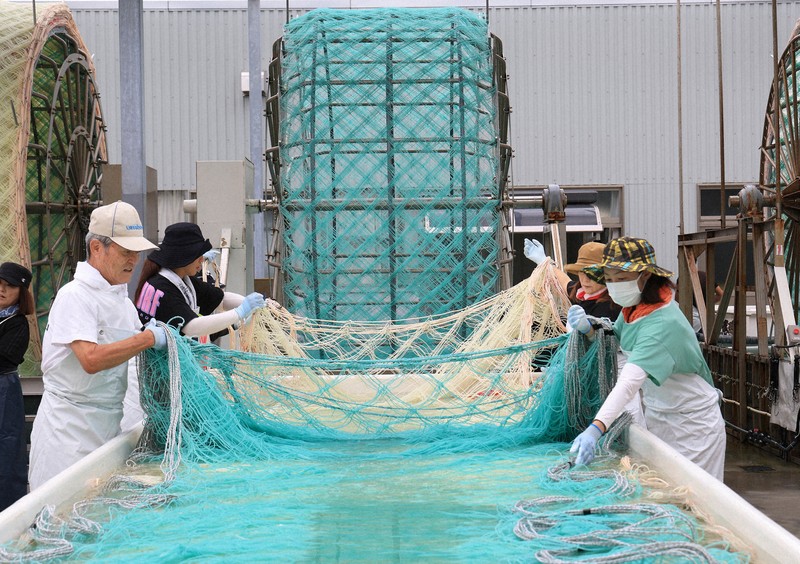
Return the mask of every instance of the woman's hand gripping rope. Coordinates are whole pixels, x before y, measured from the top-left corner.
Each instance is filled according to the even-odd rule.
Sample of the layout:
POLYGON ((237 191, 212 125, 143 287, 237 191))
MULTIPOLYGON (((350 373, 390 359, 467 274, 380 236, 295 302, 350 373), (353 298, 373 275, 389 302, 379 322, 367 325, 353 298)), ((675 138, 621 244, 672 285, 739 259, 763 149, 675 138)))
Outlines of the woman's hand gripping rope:
POLYGON ((578 305, 572 305, 569 309, 567 315, 568 332, 574 330, 585 335, 589 334, 593 328, 593 324, 597 322, 596 318, 587 315, 582 307, 578 305))
POLYGON ((581 434, 576 437, 569 452, 577 455, 575 462, 576 465, 587 465, 593 461, 598 440, 603 434, 602 430, 592 422, 581 434))
POLYGON ((267 303, 263 295, 257 292, 253 292, 245 297, 244 300, 235 310, 241 321, 244 323, 255 310, 265 307, 267 303))
POLYGON ((569 309, 567 315, 567 332, 576 331, 581 334, 586 335, 592 340, 594 337, 594 331, 602 329, 607 332, 613 331, 613 323, 607 318, 598 318, 593 316, 587 315, 581 306, 577 305, 572 305, 569 309))
POLYGON ((144 330, 147 330, 153 333, 155 341, 153 347, 156 350, 164 350, 167 346, 167 342, 166 331, 163 325, 158 325, 156 319, 152 318, 144 327, 144 330))

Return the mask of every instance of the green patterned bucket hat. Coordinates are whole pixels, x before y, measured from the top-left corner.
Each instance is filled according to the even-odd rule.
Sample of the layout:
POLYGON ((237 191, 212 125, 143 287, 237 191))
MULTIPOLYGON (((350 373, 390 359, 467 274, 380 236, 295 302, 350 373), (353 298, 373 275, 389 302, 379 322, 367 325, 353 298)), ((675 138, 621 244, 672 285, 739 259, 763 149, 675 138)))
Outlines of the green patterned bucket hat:
POLYGON ((584 268, 584 272, 599 283, 604 281, 603 269, 607 267, 632 272, 650 272, 655 275, 670 278, 673 273, 656 265, 655 251, 651 244, 643 238, 622 237, 610 241, 604 248, 602 261, 597 264, 584 268))

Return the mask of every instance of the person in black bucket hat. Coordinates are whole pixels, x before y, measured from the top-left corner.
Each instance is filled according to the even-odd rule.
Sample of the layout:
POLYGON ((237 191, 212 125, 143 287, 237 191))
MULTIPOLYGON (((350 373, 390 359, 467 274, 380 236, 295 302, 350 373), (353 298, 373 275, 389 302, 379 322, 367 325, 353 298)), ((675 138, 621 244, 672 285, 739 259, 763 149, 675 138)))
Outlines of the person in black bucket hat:
MULTIPOLYGON (((725 425, 720 408, 721 392, 716 389, 692 327, 674 300, 674 285, 671 280, 672 272, 657 265, 655 251, 649 242, 642 238, 621 237, 607 243, 599 264, 584 268, 603 278, 612 299, 622 307, 622 313, 613 324, 613 331, 627 360, 612 390, 588 427, 573 442, 571 452, 577 453, 576 464, 588 464, 593 459, 597 441, 617 418, 625 405, 641 390, 647 429, 687 458, 721 481, 723 477, 726 440, 725 425)), ((573 305, 568 312, 568 323, 576 331, 593 338, 599 321, 587 315, 580 306, 573 305)))
MULTIPOLYGON (((227 333, 228 327, 233 327, 247 319, 254 311, 267 305, 264 296, 256 292, 246 296, 224 291, 210 282, 202 280, 196 275, 201 271, 205 253, 212 251, 212 245, 195 223, 181 222, 167 226, 158 250, 151 252, 144 262, 135 294, 134 300, 140 320, 144 323, 154 319, 178 328, 181 334, 205 342, 209 342, 227 333)), ((138 383, 130 380, 126 401, 125 417, 122 422, 122 429, 132 428, 142 420, 142 412, 138 402, 138 383)), ((277 302, 269 301, 271 306, 278 307, 277 302)))
POLYGON ((153 318, 171 324, 180 330, 181 334, 207 341, 207 336, 216 334, 244 320, 254 311, 266 305, 266 301, 261 294, 254 292, 246 297, 230 292, 225 292, 213 284, 199 279, 196 275, 200 272, 205 254, 212 250, 212 245, 195 223, 182 222, 168 226, 158 250, 149 254, 142 269, 134 300, 141 320, 144 324, 153 318), (222 304, 222 313, 213 313, 222 304))
POLYGON ((12 262, 0 263, 0 415, 0 489, 0 512, 27 494, 27 441, 25 437, 25 422, 24 403, 18 369, 23 360, 29 344, 29 325, 26 316, 34 313, 34 301, 29 289, 32 274, 25 266, 12 262))

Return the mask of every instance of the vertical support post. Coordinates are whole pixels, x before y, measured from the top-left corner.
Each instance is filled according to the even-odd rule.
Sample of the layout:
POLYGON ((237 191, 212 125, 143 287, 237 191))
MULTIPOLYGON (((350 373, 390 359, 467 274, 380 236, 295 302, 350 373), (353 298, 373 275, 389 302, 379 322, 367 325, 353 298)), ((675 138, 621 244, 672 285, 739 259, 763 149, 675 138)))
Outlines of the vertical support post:
MULTIPOLYGON (((131 0, 119 3, 118 12, 120 79, 120 109, 121 129, 124 133, 121 137, 121 165, 120 180, 122 200, 132 205, 139 215, 145 235, 150 232, 146 201, 147 178, 144 131, 143 43, 143 0, 131 0)), ((131 282, 128 286, 129 297, 133 300, 143 261, 138 261, 133 271, 131 282)), ((156 216, 156 220, 158 207, 156 202, 156 216)))
MULTIPOLYGON (((758 343, 758 354, 766 357, 769 353, 768 340, 767 315, 767 301, 768 291, 765 277, 758 275, 755 278, 755 293, 756 319, 758 343)), ((761 265, 766 265, 765 246, 764 223, 760 221, 754 221, 752 234, 753 256, 754 264, 761 265)))
MULTIPOLYGON (((254 177, 252 198, 258 200, 265 200, 265 190, 263 156, 263 131, 262 118, 264 114, 262 93, 263 87, 262 80, 260 6, 260 0, 248 0, 248 54, 249 88, 250 159, 254 168, 254 177)), ((264 224, 264 215, 259 213, 253 217, 253 252, 254 258, 253 273, 256 278, 264 278, 266 274, 266 234, 264 224)))
POLYGON ((679 237, 678 268, 678 281, 677 296, 680 309, 690 324, 692 323, 692 282, 689 264, 690 260, 687 255, 687 242, 682 241, 679 237))
POLYGON ((705 343, 709 343, 710 332, 714 326, 716 320, 715 316, 719 315, 724 317, 725 313, 717 308, 716 291, 717 286, 715 252, 715 244, 708 244, 705 250, 706 293, 707 298, 706 321, 704 328, 705 343))
POLYGON ((562 269, 566 262, 565 260, 566 244, 566 231, 562 223, 558 222, 547 223, 543 233, 549 233, 550 237, 550 255, 559 269, 562 269))
POLYGON ((775 170, 776 220, 774 226, 774 267, 785 267, 784 244, 785 239, 782 206, 781 172, 780 119, 779 76, 780 53, 778 49, 777 28, 777 9, 776 0, 772 0, 773 55, 773 105, 772 110, 774 146, 775 150, 774 158, 775 170))
POLYGON ((738 399, 738 427, 747 428, 747 414, 748 400, 747 396, 746 327, 746 265, 748 220, 741 220, 738 225, 737 246, 739 250, 739 259, 737 263, 733 346, 736 356, 736 376, 738 399))
POLYGON ((720 224, 722 229, 726 229, 726 188, 725 165, 724 121, 723 73, 722 54, 721 11, 720 0, 716 0, 716 24, 717 46, 718 82, 719 99, 718 103, 719 109, 720 152, 720 224))
POLYGON ((144 134, 143 48, 143 0, 131 0, 119 3, 118 13, 119 41, 121 130, 125 133, 121 137, 121 175, 122 199, 135 207, 146 229, 147 222, 145 201, 146 177, 144 134))
POLYGON ((678 166, 679 200, 679 232, 682 236, 685 232, 684 211, 684 194, 683 171, 683 155, 682 132, 682 70, 681 21, 681 1, 677 0, 676 5, 677 21, 676 25, 677 29, 677 117, 678 151, 678 166))

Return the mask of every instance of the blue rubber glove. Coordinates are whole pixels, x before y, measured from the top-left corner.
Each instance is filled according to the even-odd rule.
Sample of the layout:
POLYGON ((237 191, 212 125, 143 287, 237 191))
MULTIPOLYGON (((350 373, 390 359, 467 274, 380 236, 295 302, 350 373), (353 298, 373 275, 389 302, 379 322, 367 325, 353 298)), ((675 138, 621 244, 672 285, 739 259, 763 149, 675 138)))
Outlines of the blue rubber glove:
POLYGON ((254 310, 262 308, 267 304, 264 297, 261 293, 254 292, 245 297, 244 300, 235 310, 240 319, 245 320, 254 310))
POLYGON ((538 265, 543 262, 547 257, 542 244, 536 240, 524 239, 524 256, 538 265))
POLYGON ((213 263, 220 254, 220 251, 219 251, 215 249, 211 249, 202 255, 205 259, 213 263))
POLYGON ((159 350, 164 350, 167 346, 167 342, 166 331, 162 326, 157 325, 156 321, 153 317, 145 326, 144 329, 152 332, 155 338, 155 342, 152 348, 159 350))
POLYGON ((581 434, 577 436, 572 445, 569 453, 578 453, 575 462, 578 465, 587 465, 593 461, 595 454, 595 450, 598 439, 603 435, 602 431, 595 424, 591 424, 581 434))
POLYGON ((581 306, 577 305, 573 305, 568 309, 567 322, 571 330, 575 330, 584 335, 590 333, 592 329, 592 322, 595 318, 587 315, 581 306))

